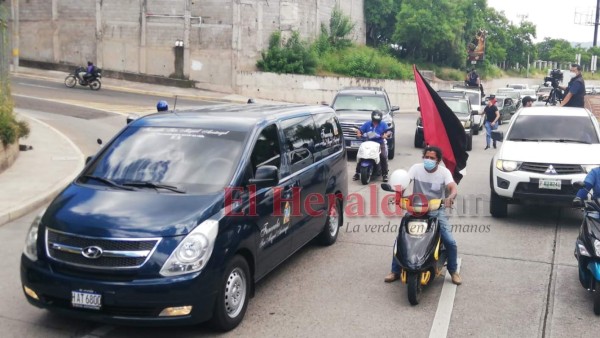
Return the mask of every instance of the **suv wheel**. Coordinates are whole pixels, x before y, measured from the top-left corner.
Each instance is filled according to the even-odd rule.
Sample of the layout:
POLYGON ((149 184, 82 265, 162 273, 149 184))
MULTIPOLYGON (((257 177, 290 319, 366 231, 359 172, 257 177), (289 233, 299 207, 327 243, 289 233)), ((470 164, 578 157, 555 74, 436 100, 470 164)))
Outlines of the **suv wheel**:
POLYGON ((494 192, 493 188, 491 191, 490 206, 490 214, 494 217, 498 218, 502 218, 507 216, 507 209, 508 205, 507 201, 494 192))
POLYGON ((388 159, 391 160, 394 158, 395 154, 395 139, 391 139, 391 145, 392 146, 388 147, 388 159))

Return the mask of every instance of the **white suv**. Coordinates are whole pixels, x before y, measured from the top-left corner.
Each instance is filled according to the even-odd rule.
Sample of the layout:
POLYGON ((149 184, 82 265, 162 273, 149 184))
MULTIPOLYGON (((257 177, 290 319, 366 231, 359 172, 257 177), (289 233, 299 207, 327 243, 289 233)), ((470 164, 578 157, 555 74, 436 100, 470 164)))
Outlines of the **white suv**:
POLYGON ((572 186, 572 181, 583 181, 587 173, 595 167, 600 166, 600 135, 598 121, 586 108, 544 107, 521 108, 512 118, 505 137, 501 131, 493 131, 493 138, 504 142, 493 158, 490 167, 490 185, 491 189, 490 212, 494 217, 503 217, 507 215, 507 204, 532 203, 569 205, 578 190, 572 186))

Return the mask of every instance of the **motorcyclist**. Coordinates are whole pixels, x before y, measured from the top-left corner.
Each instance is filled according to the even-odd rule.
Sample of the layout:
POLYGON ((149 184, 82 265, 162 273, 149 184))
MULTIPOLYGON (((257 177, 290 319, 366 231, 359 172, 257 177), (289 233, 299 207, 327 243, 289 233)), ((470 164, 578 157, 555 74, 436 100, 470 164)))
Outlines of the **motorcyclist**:
POLYGON ((83 79, 86 81, 93 77, 95 68, 93 62, 89 61, 87 63, 86 73, 83 75, 83 79))
MULTIPOLYGON (((360 128, 356 130, 357 137, 361 138, 364 133, 374 132, 376 136, 368 140, 378 142, 381 150, 380 155, 380 165, 383 182, 388 182, 388 149, 385 140, 389 135, 389 131, 387 131, 389 127, 385 121, 383 121, 383 113, 378 110, 374 110, 371 114, 371 120, 364 123, 360 128)), ((360 162, 357 161, 355 173, 352 180, 360 180, 360 162)))
POLYGON ((159 100, 156 106, 158 112, 165 111, 169 110, 168 109, 168 105, 167 101, 163 100, 159 100))
MULTIPOLYGON (((449 170, 445 167, 439 165, 442 159, 442 152, 440 148, 433 146, 428 146, 423 151, 423 163, 415 164, 408 170, 408 175, 413 184, 413 194, 419 194, 424 196, 428 199, 443 199, 443 203, 444 207, 438 210, 428 212, 431 217, 437 217, 441 231, 441 238, 448 255, 447 269, 451 276, 452 283, 459 285, 463 282, 457 271, 457 246, 452 234, 452 228, 445 214, 444 209, 452 206, 458 193, 457 186, 449 170), (447 189, 448 195, 445 194, 447 189)), ((388 283, 392 282, 400 278, 400 267, 396 260, 392 258, 391 272, 385 277, 384 281, 388 283)))

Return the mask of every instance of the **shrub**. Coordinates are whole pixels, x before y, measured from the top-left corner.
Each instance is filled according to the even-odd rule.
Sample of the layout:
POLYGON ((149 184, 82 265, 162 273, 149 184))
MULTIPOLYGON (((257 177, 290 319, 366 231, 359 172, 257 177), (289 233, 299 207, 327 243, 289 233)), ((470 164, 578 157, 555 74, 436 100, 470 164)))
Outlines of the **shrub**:
POLYGON ((29 124, 25 121, 17 121, 13 111, 13 102, 8 98, 4 98, 0 100, 0 140, 4 146, 15 143, 19 138, 28 136, 30 132, 29 124))
POLYGON ((281 73, 310 74, 316 74, 317 59, 315 54, 307 44, 301 41, 298 32, 293 32, 291 37, 284 43, 282 41, 281 32, 277 31, 272 34, 270 38, 269 47, 266 52, 261 52, 262 59, 257 62, 257 68, 263 71, 281 73))
POLYGON ((331 51, 322 56, 320 60, 320 67, 322 71, 335 73, 348 76, 388 79, 409 79, 413 78, 411 65, 406 64, 402 64, 392 57, 377 50, 363 46, 347 48, 343 53, 331 51))

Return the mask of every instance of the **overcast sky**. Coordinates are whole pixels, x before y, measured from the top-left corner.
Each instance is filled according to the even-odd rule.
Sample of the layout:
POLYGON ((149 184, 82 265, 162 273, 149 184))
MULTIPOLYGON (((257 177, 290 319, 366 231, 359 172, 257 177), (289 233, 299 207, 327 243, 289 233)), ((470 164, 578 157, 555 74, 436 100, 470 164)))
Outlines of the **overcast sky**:
MULTIPOLYGON (((519 15, 529 15, 525 20, 532 22, 536 25, 536 29, 537 37, 534 42, 540 42, 546 37, 565 39, 571 42, 593 42, 594 34, 594 25, 580 25, 575 22, 595 21, 595 16, 594 16, 597 0, 488 0, 488 7, 492 7, 499 11, 504 11, 506 18, 516 24, 521 20, 519 15)), ((600 31, 598 41, 600 45, 600 31)))

